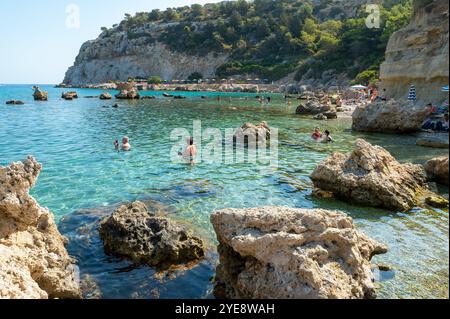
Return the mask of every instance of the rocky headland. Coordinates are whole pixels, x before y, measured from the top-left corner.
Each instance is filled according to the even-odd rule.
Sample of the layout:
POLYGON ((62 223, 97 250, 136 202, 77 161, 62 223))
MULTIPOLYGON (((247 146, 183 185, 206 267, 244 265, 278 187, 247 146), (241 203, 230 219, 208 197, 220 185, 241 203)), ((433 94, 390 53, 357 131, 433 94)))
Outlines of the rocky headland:
POLYGON ((35 184, 42 167, 34 158, 30 157, 22 162, 13 163, 6 167, 0 167, 0 299, 5 298, 17 299, 80 298, 81 296, 75 262, 68 254, 65 247, 66 240, 59 232, 55 223, 53 215, 48 209, 42 207, 29 195, 29 191, 35 184))

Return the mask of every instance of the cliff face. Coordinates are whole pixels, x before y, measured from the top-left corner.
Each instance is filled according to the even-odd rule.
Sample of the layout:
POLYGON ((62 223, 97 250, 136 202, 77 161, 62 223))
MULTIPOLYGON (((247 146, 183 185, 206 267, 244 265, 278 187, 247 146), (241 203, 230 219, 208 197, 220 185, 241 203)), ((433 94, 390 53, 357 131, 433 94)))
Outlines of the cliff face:
POLYGON ((165 25, 159 25, 146 25, 129 32, 102 33, 98 39, 86 42, 81 48, 74 65, 67 72, 64 80, 64 84, 79 85, 104 83, 113 80, 125 81, 130 77, 147 77, 157 75, 165 80, 178 79, 185 79, 195 72, 200 72, 205 78, 214 77, 216 69, 228 60, 227 54, 218 54, 210 53, 204 56, 195 56, 171 51, 164 44, 154 40, 157 34, 164 30, 165 25))
POLYGON ((449 96, 441 91, 441 86, 448 85, 449 79, 449 5, 447 0, 432 1, 428 0, 415 0, 414 5, 414 13, 411 23, 406 27, 393 34, 388 44, 386 55, 386 61, 381 65, 380 75, 382 87, 386 88, 388 97, 395 98, 407 98, 410 84, 415 84, 418 100, 426 102, 441 102, 449 96))

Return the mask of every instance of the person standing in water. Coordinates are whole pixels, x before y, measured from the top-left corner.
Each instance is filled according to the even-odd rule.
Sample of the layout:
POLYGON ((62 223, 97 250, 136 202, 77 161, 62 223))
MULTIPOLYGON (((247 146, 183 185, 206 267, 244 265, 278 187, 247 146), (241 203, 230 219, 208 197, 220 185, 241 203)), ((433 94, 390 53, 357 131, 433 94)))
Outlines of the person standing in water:
POLYGON ((193 137, 191 137, 187 140, 188 144, 188 145, 183 153, 181 152, 179 152, 179 156, 182 156, 184 160, 188 161, 191 165, 194 165, 195 163, 195 159, 197 155, 197 149, 195 145, 194 146, 194 141, 193 137))
POLYGON ((313 135, 312 133, 312 138, 317 141, 318 140, 322 138, 322 134, 319 127, 316 127, 314 130, 313 135))
POLYGON ((129 139, 126 135, 124 138, 123 136, 122 143, 122 150, 125 151, 130 151, 131 149, 131 145, 129 141, 129 139))
POLYGON ((334 141, 330 134, 330 131, 328 130, 326 130, 324 135, 322 139, 322 143, 333 143, 334 141))

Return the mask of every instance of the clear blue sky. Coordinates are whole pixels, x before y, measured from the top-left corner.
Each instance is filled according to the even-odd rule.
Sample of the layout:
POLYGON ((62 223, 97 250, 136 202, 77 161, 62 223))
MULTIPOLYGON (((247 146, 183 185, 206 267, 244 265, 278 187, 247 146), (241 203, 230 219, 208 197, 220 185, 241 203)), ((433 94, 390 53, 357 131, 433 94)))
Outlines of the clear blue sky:
POLYGON ((1 16, 0 23, 0 28, 2 35, 0 50, 0 83, 27 84, 39 83, 52 84, 61 82, 68 67, 72 65, 82 43, 97 37, 102 26, 110 26, 121 21, 125 13, 133 14, 142 11, 150 11, 155 8, 162 9, 187 5, 198 3, 202 4, 220 1, 216 0, 109 0, 0 0, 0 7, 1 16), (76 4, 80 10, 80 28, 66 28, 66 22, 68 15, 66 11, 67 5, 76 4))

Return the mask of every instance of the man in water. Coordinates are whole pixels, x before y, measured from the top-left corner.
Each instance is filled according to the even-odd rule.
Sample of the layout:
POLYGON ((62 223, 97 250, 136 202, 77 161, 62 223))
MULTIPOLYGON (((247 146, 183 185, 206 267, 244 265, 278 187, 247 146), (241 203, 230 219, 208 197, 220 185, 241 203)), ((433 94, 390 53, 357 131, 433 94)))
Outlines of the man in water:
POLYGON ((179 152, 179 156, 182 156, 184 160, 188 161, 191 165, 195 164, 195 159, 197 155, 197 149, 195 145, 194 146, 194 141, 193 137, 190 137, 187 142, 188 142, 188 145, 184 152, 179 152))
POLYGON ((129 142, 129 139, 126 135, 124 138, 123 136, 122 143, 122 150, 125 151, 129 151, 131 150, 131 146, 129 142))

